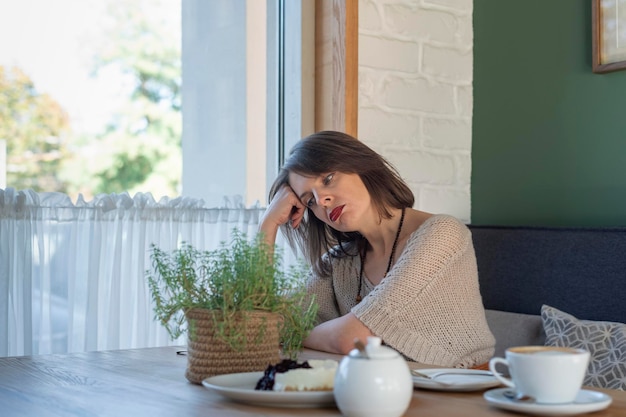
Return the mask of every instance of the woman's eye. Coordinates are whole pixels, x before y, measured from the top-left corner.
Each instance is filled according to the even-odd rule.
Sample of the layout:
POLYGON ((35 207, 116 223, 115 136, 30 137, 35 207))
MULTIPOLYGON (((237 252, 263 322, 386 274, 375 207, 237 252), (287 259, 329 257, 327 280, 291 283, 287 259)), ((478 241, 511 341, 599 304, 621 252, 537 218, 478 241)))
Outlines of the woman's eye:
POLYGON ((334 176, 334 173, 330 173, 332 174, 329 174, 324 178, 323 183, 325 185, 329 185, 332 180, 334 176))
POLYGON ((312 197, 306 202, 307 207, 313 207, 311 206, 315 205, 315 199, 316 198, 312 197))

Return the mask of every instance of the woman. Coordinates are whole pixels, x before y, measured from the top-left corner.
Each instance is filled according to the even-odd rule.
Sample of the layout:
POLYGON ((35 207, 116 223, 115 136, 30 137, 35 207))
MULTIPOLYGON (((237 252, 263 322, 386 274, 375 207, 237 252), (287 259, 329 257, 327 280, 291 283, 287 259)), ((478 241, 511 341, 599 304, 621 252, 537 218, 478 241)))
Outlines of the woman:
POLYGON ((354 340, 376 335, 410 360, 428 364, 466 368, 481 366, 493 355, 495 341, 487 325, 478 283, 477 267, 470 232, 465 225, 449 215, 435 215, 413 209, 414 195, 395 170, 381 156, 353 137, 339 132, 325 131, 308 136, 295 145, 271 188, 268 207, 261 222, 260 229, 269 244, 273 245, 280 227, 292 245, 296 244, 313 267, 306 287, 319 303, 318 324, 304 342, 304 347, 346 355, 354 346, 354 340))

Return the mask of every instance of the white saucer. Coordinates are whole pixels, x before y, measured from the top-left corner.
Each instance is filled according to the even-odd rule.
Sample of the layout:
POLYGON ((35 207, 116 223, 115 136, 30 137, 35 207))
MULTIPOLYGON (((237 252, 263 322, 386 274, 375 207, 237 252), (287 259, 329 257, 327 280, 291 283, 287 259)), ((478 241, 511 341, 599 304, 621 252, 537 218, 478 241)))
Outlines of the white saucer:
POLYGON ((447 368, 437 368, 433 369, 416 369, 421 373, 436 378, 432 379, 412 375, 414 387, 418 388, 441 391, 451 391, 462 392, 477 391, 501 385, 491 372, 487 371, 469 369, 447 368))
POLYGON ((541 404, 533 402, 523 402, 514 400, 507 397, 502 393, 512 388, 499 388, 487 391, 483 394, 484 398, 491 404, 499 408, 514 411, 522 412, 528 414, 534 414, 548 416, 563 416, 587 413, 604 409, 608 407, 612 401, 612 397, 601 392, 581 389, 574 402, 566 404, 541 404))

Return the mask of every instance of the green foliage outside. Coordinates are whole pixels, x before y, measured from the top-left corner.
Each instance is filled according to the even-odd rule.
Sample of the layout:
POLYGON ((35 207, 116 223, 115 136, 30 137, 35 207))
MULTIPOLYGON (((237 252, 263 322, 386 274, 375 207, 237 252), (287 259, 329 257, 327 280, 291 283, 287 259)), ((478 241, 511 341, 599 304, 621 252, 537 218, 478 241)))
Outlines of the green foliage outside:
POLYGON ((122 75, 127 98, 99 133, 89 134, 72 130, 67 114, 52 98, 38 92, 33 82, 19 69, 0 68, 0 139, 7 139, 7 186, 19 189, 31 188, 37 191, 57 191, 66 193, 75 198, 80 192, 88 199, 100 193, 141 192, 152 192, 155 198, 179 195, 182 172, 181 134, 182 130, 180 89, 181 84, 180 32, 180 16, 165 16, 156 12, 163 0, 108 0, 108 13, 103 18, 101 31, 84 41, 92 53, 94 77, 109 70, 122 75))
POLYGON ((66 190, 66 185, 57 175, 62 161, 68 156, 66 141, 69 133, 69 119, 59 104, 50 96, 38 93, 31 79, 18 68, 6 68, 0 65, 0 139, 6 140, 7 150, 7 180, 9 185, 17 189, 31 188, 37 190, 66 190))

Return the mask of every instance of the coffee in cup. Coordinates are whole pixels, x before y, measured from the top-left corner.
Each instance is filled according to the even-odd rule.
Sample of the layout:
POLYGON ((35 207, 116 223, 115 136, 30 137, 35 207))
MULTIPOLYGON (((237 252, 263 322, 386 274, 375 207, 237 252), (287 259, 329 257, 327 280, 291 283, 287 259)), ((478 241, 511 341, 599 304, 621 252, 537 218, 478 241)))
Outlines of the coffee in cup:
POLYGON ((518 395, 526 395, 535 399, 537 403, 554 404, 572 403, 582 386, 590 358, 590 353, 583 349, 563 347, 537 346, 520 346, 508 348, 505 352, 505 358, 495 357, 490 360, 489 367, 497 379, 505 385, 515 389, 518 395), (498 364, 503 364, 509 368, 510 378, 502 376, 496 369, 498 364))

